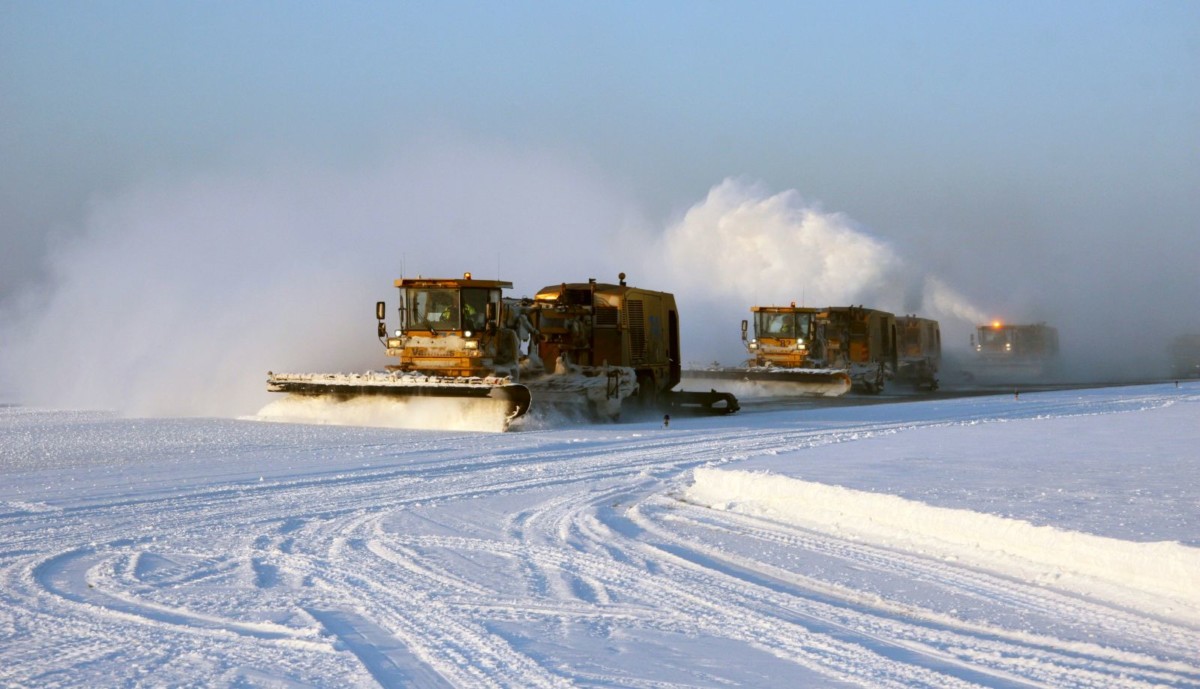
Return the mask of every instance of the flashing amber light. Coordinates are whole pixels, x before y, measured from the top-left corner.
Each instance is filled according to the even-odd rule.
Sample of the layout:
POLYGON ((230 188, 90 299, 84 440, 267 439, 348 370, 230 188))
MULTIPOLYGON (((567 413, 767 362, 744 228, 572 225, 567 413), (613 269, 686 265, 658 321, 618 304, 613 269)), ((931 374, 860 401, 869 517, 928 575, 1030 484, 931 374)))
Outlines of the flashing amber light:
POLYGON ((992 327, 996 329, 1000 328, 1002 324, 1000 320, 994 320, 992 323, 992 327))
POLYGON ((464 272, 464 279, 469 280, 471 279, 471 273, 469 272, 464 272))

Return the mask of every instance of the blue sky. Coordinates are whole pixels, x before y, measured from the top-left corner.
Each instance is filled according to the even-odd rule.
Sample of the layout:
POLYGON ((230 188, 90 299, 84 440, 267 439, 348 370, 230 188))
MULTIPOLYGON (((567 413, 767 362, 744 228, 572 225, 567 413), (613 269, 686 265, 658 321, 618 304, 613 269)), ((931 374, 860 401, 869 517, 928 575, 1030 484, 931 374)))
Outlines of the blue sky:
POLYGON ((271 175, 290 164, 353 170, 405 155, 414 141, 445 141, 554 157, 615 189, 652 224, 665 225, 727 177, 746 178, 775 191, 794 190, 813 203, 848 216, 979 301, 1005 290, 1015 275, 1031 275, 1037 292, 1070 284, 1090 296, 1111 289, 1101 300, 1070 305, 1075 310, 1171 305, 1194 316, 1200 277, 1200 4, 1192 2, 938 2, 912 3, 692 2, 322 3, 308 2, 0 2, 0 227, 7 247, 0 259, 0 301, 39 279, 48 247, 85 231, 93 204, 148 183, 230 173, 271 175))

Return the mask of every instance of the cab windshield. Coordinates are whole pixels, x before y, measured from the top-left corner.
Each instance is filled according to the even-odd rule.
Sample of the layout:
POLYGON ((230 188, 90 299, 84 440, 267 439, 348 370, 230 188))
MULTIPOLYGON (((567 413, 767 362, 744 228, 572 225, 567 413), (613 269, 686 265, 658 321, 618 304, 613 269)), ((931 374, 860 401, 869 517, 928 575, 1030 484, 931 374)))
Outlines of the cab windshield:
POLYGON ((479 332, 484 331, 488 302, 499 302, 499 290, 491 290, 484 288, 464 288, 460 289, 430 288, 417 289, 408 288, 406 298, 406 328, 416 330, 451 331, 468 331, 479 332))
POLYGON ((458 329, 459 317, 458 290, 450 289, 411 289, 407 290, 407 328, 419 330, 447 330, 458 329))
POLYGON ((998 329, 996 328, 987 327, 983 328, 979 328, 978 334, 980 344, 985 347, 1000 347, 1011 342, 1011 338, 1012 331, 1006 328, 998 329))
POLYGON ((812 314, 808 313, 782 312, 756 312, 755 331, 757 337, 786 338, 804 338, 808 336, 812 314))

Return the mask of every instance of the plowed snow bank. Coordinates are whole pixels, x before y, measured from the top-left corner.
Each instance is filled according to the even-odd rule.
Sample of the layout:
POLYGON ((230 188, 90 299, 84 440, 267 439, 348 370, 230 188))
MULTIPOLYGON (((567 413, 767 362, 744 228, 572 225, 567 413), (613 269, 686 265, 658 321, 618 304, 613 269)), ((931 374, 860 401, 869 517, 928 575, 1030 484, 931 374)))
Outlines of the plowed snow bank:
POLYGON ((1200 623, 1200 550, 1172 542, 1139 543, 1054 528, 967 510, 936 507, 898 497, 815 483, 768 473, 704 468, 695 470, 693 480, 684 497, 691 503, 782 521, 816 531, 945 559, 1104 599, 1170 617, 1200 623))

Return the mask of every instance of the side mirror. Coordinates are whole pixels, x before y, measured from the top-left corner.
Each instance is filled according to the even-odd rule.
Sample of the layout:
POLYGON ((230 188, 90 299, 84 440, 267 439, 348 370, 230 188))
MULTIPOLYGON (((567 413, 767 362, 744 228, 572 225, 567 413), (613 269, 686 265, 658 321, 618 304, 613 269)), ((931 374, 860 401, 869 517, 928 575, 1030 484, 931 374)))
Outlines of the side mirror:
POLYGON ((748 326, 748 320, 741 320, 741 328, 742 340, 745 341, 747 340, 748 326))
POLYGON ((382 321, 378 323, 377 331, 378 337, 382 339, 386 339, 388 334, 386 324, 382 321))
POLYGON ((386 307, 384 301, 379 301, 376 305, 376 316, 377 320, 382 321, 385 319, 386 307))

